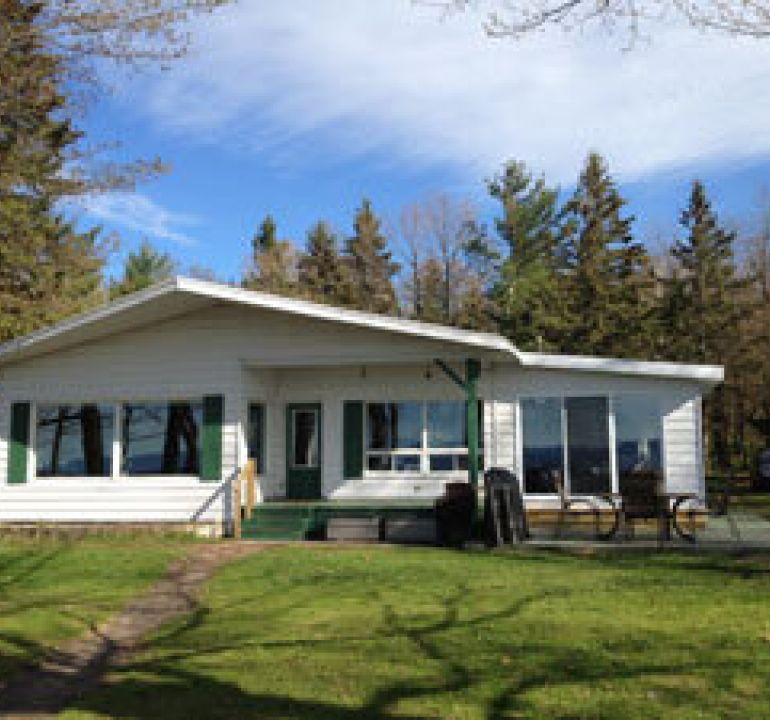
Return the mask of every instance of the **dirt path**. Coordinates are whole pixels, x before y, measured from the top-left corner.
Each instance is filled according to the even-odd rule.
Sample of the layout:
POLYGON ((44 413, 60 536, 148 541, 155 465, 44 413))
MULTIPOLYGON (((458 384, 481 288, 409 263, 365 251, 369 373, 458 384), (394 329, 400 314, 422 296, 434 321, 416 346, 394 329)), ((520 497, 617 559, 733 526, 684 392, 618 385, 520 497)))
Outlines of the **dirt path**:
POLYGON ((130 602, 123 611, 92 630, 85 636, 54 651, 40 664, 13 677, 0 693, 0 718, 45 718, 65 709, 69 702, 95 688, 106 671, 138 646, 143 638, 166 623, 191 612, 196 608, 201 587, 219 567, 232 560, 265 549, 263 544, 241 542, 197 545, 185 556, 171 565, 165 576, 148 591, 130 602))

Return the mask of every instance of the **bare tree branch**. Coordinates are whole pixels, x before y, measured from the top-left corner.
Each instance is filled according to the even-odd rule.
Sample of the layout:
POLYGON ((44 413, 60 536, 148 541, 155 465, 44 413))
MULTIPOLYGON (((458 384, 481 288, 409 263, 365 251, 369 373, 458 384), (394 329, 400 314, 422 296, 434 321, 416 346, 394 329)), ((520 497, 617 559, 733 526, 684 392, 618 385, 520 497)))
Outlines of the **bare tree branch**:
POLYGON ((597 23, 609 31, 619 30, 625 33, 633 40, 639 36, 642 25, 650 21, 682 19, 698 31, 710 30, 731 35, 758 38, 770 38, 770 0, 492 0, 482 4, 475 0, 414 0, 418 4, 439 8, 444 15, 465 11, 472 6, 489 6, 483 28, 490 37, 517 39, 550 26, 557 26, 569 31, 597 23))

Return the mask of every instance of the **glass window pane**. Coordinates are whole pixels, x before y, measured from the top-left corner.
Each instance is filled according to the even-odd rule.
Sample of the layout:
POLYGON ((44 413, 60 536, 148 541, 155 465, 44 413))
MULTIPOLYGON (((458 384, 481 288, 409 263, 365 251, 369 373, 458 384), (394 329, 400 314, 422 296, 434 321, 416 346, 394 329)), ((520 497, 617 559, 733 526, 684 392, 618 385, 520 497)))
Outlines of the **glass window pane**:
POLYGON ((294 467, 318 467, 319 461, 318 446, 318 413, 314 410, 292 410, 293 420, 293 440, 292 463, 294 467))
POLYGON ((611 491, 608 402, 606 397, 572 397, 566 399, 568 437, 567 441, 568 451, 569 489, 572 494, 587 494, 611 491))
POLYGON ((614 407, 616 426, 616 451, 620 484, 629 474, 644 472, 662 473, 662 417, 659 405, 656 399, 646 396, 620 396, 615 398, 614 407))
MULTIPOLYGON (((466 448, 468 444, 467 423, 467 407, 465 402, 429 402, 427 406, 427 425, 428 447, 445 449, 466 448)), ((484 440, 483 425, 483 401, 478 402, 478 430, 477 439, 479 447, 483 447, 484 440)))
POLYGON ((394 470, 397 472, 408 472, 419 473, 421 468, 419 455, 394 455, 392 459, 393 459, 394 470))
POLYGON ((392 415, 393 437, 395 441, 394 449, 419 449, 422 445, 422 406, 418 403, 397 403, 392 406, 393 417, 392 415))
POLYGON ((421 448, 422 418, 422 407, 420 403, 372 403, 367 406, 368 423, 367 440, 367 446, 368 450, 417 449, 421 448))
POLYGON ((247 435, 248 457, 255 461, 257 474, 262 475, 265 471, 264 445, 265 431, 265 413, 264 406, 260 404, 250 404, 248 411, 248 424, 247 435))
POLYGON ((84 405, 39 406, 37 412, 36 444, 36 473, 38 477, 60 476, 64 477, 81 476, 110 476, 112 468, 112 446, 114 430, 114 406, 84 405))
POLYGON ((524 398, 521 403, 522 417, 523 459, 524 486, 526 493, 539 494, 548 494, 557 492, 555 480, 557 475, 563 477, 564 471, 564 460, 562 434, 562 404, 560 398, 524 398))
POLYGON ((430 402, 427 407, 428 448, 463 448, 467 447, 466 419, 467 415, 465 403, 459 402, 430 402))
POLYGON ((391 416, 390 412, 391 408, 390 404, 384 403, 376 403, 367 405, 368 419, 367 448, 371 450, 387 450, 393 447, 391 439, 391 416))
POLYGON ((161 404, 126 404, 123 411, 123 471, 130 475, 198 475, 200 466, 200 433, 203 411, 201 401, 161 404))
POLYGON ((369 471, 390 471, 392 468, 391 455, 387 454, 376 454, 374 455, 368 455, 367 460, 367 466, 369 471))

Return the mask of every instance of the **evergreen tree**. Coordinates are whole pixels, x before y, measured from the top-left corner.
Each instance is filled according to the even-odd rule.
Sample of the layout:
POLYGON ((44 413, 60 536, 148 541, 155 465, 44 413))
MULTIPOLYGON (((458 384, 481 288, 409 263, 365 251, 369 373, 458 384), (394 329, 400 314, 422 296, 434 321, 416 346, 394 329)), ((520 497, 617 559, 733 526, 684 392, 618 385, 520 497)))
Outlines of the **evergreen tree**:
POLYGON ((354 225, 354 235, 348 238, 345 249, 346 277, 342 296, 345 304, 366 311, 385 314, 397 313, 398 305, 393 279, 400 266, 393 261, 386 237, 381 233, 381 223, 368 200, 364 200, 356 215, 354 225))
POLYGON ((646 353, 650 342, 651 297, 649 259, 643 245, 634 240, 631 229, 634 217, 622 215, 625 204, 608 172, 605 162, 597 153, 591 153, 588 158, 574 194, 562 207, 558 272, 562 278, 562 313, 565 321, 562 350, 579 354, 638 356, 646 353))
POLYGON ((252 239, 252 244, 253 254, 255 257, 274 248, 278 244, 277 233, 277 226, 273 217, 268 213, 261 223, 257 232, 252 239))
POLYGON ((342 299, 343 283, 344 278, 343 267, 337 248, 337 238, 327 223, 319 222, 309 231, 306 251, 298 260, 298 275, 301 292, 310 299, 315 301, 336 304, 340 303, 342 299))
POLYGON ((157 251, 146 239, 141 245, 138 252, 130 252, 126 259, 123 272, 123 276, 120 281, 112 286, 109 294, 114 298, 129 294, 147 288, 154 284, 171 277, 175 271, 175 264, 169 254, 157 251))
POLYGON ((675 240, 670 252, 676 266, 672 277, 663 281, 664 292, 661 301, 661 325, 663 329, 663 342, 673 360, 726 365, 726 383, 717 387, 707 400, 704 410, 704 429, 708 453, 720 468, 726 468, 730 462, 728 417, 731 412, 730 406, 738 394, 739 378, 746 360, 740 340, 750 308, 746 294, 747 280, 738 276, 733 249, 735 235, 721 226, 708 198, 702 181, 694 181, 687 208, 681 213, 680 224, 686 235, 675 240))
POLYGON ((297 283, 297 254, 293 243, 287 240, 278 240, 277 227, 272 217, 267 215, 252 240, 252 251, 251 266, 241 284, 247 288, 287 296, 296 296, 301 293, 297 283))
POLYGON ((728 348, 734 347, 735 332, 743 311, 742 304, 737 301, 739 291, 747 284, 737 276, 733 247, 736 234, 721 227, 701 181, 695 181, 692 186, 688 207, 681 213, 680 224, 686 235, 675 240, 670 252, 674 262, 673 277, 664 281, 663 303, 664 307, 663 320, 667 327, 665 342, 671 358, 688 362, 716 363, 725 361, 728 348))
POLYGON ((563 314, 559 295, 560 291, 556 260, 558 191, 547 186, 542 178, 534 180, 522 163, 510 162, 501 174, 487 184, 490 194, 500 205, 502 213, 495 223, 501 244, 505 249, 505 258, 500 266, 498 277, 492 289, 492 298, 498 314, 501 331, 512 339, 521 348, 531 350, 558 349, 562 340, 563 314))
POLYGON ((65 158, 81 136, 66 113, 66 99, 57 88, 62 71, 60 58, 53 52, 46 52, 39 22, 44 5, 16 0, 1 0, 0 5, 0 36, 3 46, 0 63, 0 339, 4 340, 33 330, 88 307, 102 299, 100 272, 103 264, 103 250, 96 231, 80 233, 60 214, 59 204, 79 186, 64 172, 65 158))

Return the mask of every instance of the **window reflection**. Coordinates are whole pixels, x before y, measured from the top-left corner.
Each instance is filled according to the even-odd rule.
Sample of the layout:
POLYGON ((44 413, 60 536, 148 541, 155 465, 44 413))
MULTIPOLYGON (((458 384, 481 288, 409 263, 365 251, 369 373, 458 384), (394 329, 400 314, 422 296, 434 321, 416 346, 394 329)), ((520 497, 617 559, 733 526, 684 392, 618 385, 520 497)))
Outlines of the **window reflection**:
POLYGON ((198 475, 200 466, 200 429, 202 425, 202 401, 190 402, 176 402, 165 404, 128 404, 123 407, 123 471, 130 475, 198 475))
POLYGON ((112 467, 112 447, 114 428, 114 407, 92 404, 78 405, 40 405, 37 410, 36 440, 35 444, 36 462, 36 473, 38 477, 58 476, 63 477, 110 476, 112 467))

